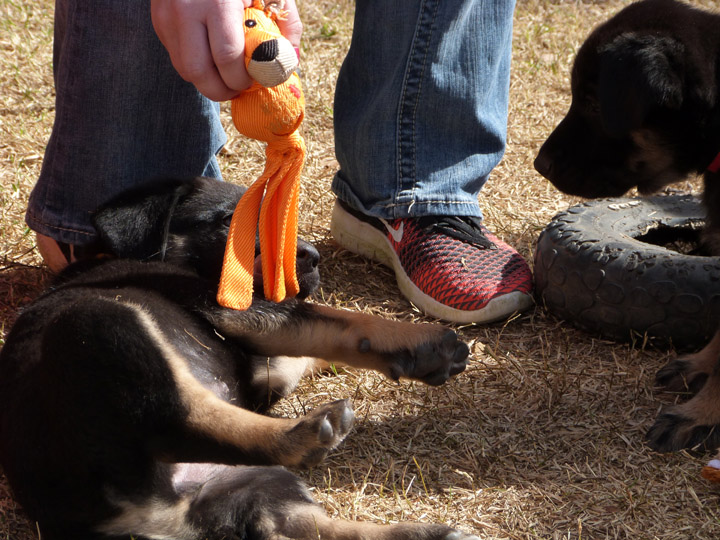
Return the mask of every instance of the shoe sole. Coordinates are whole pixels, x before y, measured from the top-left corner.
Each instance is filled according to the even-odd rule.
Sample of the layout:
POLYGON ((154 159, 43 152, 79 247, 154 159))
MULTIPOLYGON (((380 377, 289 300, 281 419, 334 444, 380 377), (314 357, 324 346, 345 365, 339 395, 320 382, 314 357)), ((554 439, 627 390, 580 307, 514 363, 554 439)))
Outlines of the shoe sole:
POLYGON ((506 319, 514 314, 529 308, 535 303, 530 294, 516 291, 492 299, 480 310, 469 311, 456 309, 439 302, 419 289, 405 272, 395 251, 385 234, 369 224, 360 220, 347 212, 336 202, 333 209, 330 228, 332 236, 340 246, 354 253, 380 263, 394 270, 398 286, 403 295, 423 312, 435 318, 457 323, 488 323, 506 319))

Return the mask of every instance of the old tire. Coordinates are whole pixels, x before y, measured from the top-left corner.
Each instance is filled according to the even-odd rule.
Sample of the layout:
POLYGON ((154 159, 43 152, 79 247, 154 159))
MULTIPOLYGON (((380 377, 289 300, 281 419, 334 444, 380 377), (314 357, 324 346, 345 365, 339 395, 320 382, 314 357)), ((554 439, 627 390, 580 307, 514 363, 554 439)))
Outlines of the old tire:
POLYGON ((704 223, 704 210, 699 199, 691 196, 668 195, 637 199, 626 198, 597 200, 577 205, 555 216, 539 237, 535 255, 536 296, 539 304, 545 306, 549 312, 575 326, 603 337, 621 341, 649 339, 659 344, 670 344, 680 348, 696 347, 704 344, 715 332, 720 311, 720 257, 706 256, 686 250, 687 245, 698 245, 699 231, 704 223), (678 251, 665 247, 672 242, 685 244, 684 249, 678 251))

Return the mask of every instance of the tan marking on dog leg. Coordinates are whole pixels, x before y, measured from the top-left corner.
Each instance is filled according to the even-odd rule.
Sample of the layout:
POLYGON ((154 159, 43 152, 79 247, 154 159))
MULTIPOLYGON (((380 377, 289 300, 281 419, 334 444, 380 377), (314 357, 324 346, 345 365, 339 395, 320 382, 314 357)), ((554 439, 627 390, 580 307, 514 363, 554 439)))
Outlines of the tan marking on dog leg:
POLYGON ((676 407, 675 410, 684 416, 692 419, 695 425, 704 425, 709 426, 720 424, 720 374, 714 373, 709 376, 704 386, 696 396, 687 402, 676 407))
POLYGON ((717 367, 720 360, 720 332, 716 332, 710 342, 702 349, 696 353, 685 355, 681 358, 691 364, 693 373, 704 373, 710 375, 717 367))
POLYGON ((697 393, 705 382, 705 378, 720 367, 720 332, 717 332, 709 343, 701 350, 695 353, 682 355, 670 361, 657 372, 656 379, 661 390, 683 395, 697 393))
POLYGON ((120 510, 119 515, 98 527, 97 531, 111 536, 137 535, 155 540, 195 540, 199 534, 188 522, 186 518, 190 505, 190 499, 186 497, 174 502, 170 502, 157 499, 150 499, 141 504, 128 501, 114 501, 120 510))
POLYGON ((301 326, 288 326, 266 334, 242 335, 257 348, 270 356, 310 356, 324 359, 329 362, 365 369, 373 369, 389 376, 388 360, 379 353, 413 349, 424 343, 437 339, 449 330, 442 325, 409 323, 389 320, 361 313, 335 309, 313 304, 313 308, 322 318, 301 322, 301 326), (365 339, 370 350, 363 350, 362 346, 365 339))
POLYGON ((150 314, 138 306, 126 304, 134 310, 140 323, 155 343, 172 371, 182 401, 188 412, 186 423, 191 432, 205 435, 223 445, 230 445, 241 450, 266 456, 268 462, 291 466, 316 463, 330 449, 336 446, 344 437, 352 424, 352 413, 347 404, 343 402, 330 403, 316 409, 303 417, 292 419, 267 417, 225 402, 198 382, 190 371, 184 358, 167 339, 150 314))
POLYGON ((446 539, 461 540, 479 540, 475 537, 455 532, 448 526, 437 524, 405 523, 384 525, 368 522, 331 519, 319 506, 308 504, 292 504, 284 507, 281 513, 283 519, 275 521, 278 525, 271 538, 289 538, 301 540, 415 540, 420 538, 424 540, 442 540, 446 539))

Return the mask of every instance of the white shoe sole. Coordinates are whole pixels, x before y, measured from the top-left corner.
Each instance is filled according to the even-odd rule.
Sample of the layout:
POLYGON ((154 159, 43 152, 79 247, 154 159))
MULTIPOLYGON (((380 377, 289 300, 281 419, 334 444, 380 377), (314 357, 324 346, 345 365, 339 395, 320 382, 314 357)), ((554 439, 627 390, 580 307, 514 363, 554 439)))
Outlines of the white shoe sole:
POLYGON ((426 314, 442 320, 458 323, 488 323, 506 319, 515 313, 528 309, 535 303, 531 294, 516 291, 492 299, 481 309, 473 311, 460 310, 441 303, 425 293, 415 285, 405 272, 395 251, 385 234, 371 225, 360 220, 345 210, 336 202, 333 209, 330 228, 332 236, 340 246, 352 252, 380 263, 394 270, 399 289, 405 297, 426 314))

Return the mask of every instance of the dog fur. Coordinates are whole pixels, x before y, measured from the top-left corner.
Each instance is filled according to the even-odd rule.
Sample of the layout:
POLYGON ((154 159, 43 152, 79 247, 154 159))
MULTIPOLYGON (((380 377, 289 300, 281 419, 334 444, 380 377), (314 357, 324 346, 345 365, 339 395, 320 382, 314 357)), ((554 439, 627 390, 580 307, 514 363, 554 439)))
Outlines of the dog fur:
MULTIPOLYGON (((304 484, 283 466, 304 467, 316 464, 345 438, 355 417, 347 399, 328 403, 299 418, 279 418, 262 415, 278 398, 292 391, 301 375, 327 361, 381 372, 392 379, 404 377, 438 385, 465 369, 469 349, 453 332, 439 325, 401 323, 290 299, 277 305, 258 296, 246 312, 220 308, 215 297, 229 220, 242 192, 241 188, 200 177, 189 182, 168 181, 125 195, 99 211, 95 219, 105 250, 118 257, 75 263, 54 286, 20 314, 0 354, 0 462, 16 497, 38 526, 44 540, 138 538, 178 540, 235 539, 330 539, 469 540, 476 538, 439 524, 378 525, 330 519, 313 500, 304 484)), ((306 295, 317 286, 317 254, 308 244, 300 244, 297 268, 306 295)))
MULTIPOLYGON (((588 198, 620 196, 635 186, 641 194, 650 193, 694 173, 704 174, 704 203, 708 212, 702 240, 710 252, 720 253, 720 174, 711 166, 720 156, 720 16, 674 0, 643 0, 630 5, 593 31, 578 51, 571 74, 572 103, 567 114, 542 146, 535 161, 535 168, 563 192, 588 198)), ((649 431, 648 442, 657 450, 670 451, 701 446, 710 449, 720 447, 720 337, 719 333, 702 352, 674 360, 657 374, 658 385, 672 391, 683 390, 693 397, 685 403, 666 408, 649 431)))
POLYGON ((588 198, 620 196, 635 186, 642 193, 651 193, 692 173, 705 173, 705 190, 711 230, 720 227, 719 175, 706 170, 720 152, 720 106, 718 102, 720 43, 720 34, 715 30, 720 22, 720 15, 699 10, 673 0, 644 0, 630 5, 593 31, 578 52, 571 74, 572 103, 566 116, 543 144, 535 161, 535 168, 563 192, 588 198))

